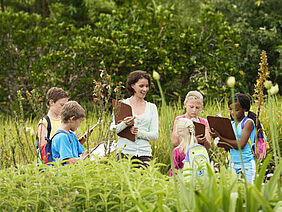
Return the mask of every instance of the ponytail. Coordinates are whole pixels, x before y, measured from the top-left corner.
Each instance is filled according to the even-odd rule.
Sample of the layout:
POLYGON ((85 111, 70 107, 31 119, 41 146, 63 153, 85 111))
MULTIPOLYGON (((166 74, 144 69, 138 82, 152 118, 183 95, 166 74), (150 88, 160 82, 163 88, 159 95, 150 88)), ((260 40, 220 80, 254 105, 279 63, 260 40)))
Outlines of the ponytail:
POLYGON ((255 124, 256 125, 257 124, 257 128, 258 130, 262 129, 262 127, 260 122, 258 119, 258 123, 257 123, 256 123, 257 119, 257 117, 255 113, 251 111, 248 111, 248 113, 247 117, 253 120, 255 124))

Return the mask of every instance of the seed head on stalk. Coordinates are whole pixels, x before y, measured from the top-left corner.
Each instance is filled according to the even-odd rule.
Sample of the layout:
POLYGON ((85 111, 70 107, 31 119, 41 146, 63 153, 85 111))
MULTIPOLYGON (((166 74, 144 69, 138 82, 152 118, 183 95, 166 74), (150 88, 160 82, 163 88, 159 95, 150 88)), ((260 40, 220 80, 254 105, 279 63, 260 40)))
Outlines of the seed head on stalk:
POLYGON ((261 62, 259 63, 260 67, 258 70, 258 73, 259 77, 256 82, 253 96, 256 100, 257 103, 258 101, 258 115, 259 113, 259 112, 261 104, 263 104, 267 96, 263 91, 265 87, 266 81, 268 80, 270 72, 269 73, 268 67, 266 51, 262 50, 261 57, 260 56, 261 62))
POLYGON ((258 123, 260 112, 261 106, 265 101, 266 97, 267 99, 267 94, 264 94, 264 90, 265 86, 269 86, 269 82, 267 81, 270 73, 268 69, 268 65, 266 51, 262 50, 261 57, 260 56, 261 62, 259 63, 260 67, 258 70, 258 73, 259 77, 256 82, 253 97, 255 98, 255 102, 259 103, 258 104, 257 115, 255 126, 256 124, 256 131, 258 128, 258 123))

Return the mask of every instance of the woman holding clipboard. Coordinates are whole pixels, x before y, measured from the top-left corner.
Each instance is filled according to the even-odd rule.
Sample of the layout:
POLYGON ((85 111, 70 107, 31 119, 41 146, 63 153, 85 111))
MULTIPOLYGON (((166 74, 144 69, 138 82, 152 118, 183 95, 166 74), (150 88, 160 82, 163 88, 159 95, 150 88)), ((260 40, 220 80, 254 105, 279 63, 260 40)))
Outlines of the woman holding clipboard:
MULTIPOLYGON (((158 114, 156 105, 145 100, 146 95, 149 90, 151 81, 149 75, 144 71, 134 71, 129 74, 126 84, 126 87, 130 95, 130 97, 126 99, 122 100, 122 102, 130 106, 132 110, 132 115, 126 117, 122 120, 116 121, 114 115, 114 119, 111 125, 111 130, 115 130, 118 135, 118 149, 122 152, 118 156, 118 161, 120 158, 126 158, 130 155, 133 159, 137 159, 141 161, 139 164, 144 166, 148 166, 148 162, 152 159, 152 151, 150 141, 156 141, 159 135, 158 130, 158 114), (127 139, 131 136, 120 136, 123 130, 128 130, 129 134, 133 135, 133 139, 127 139)), ((120 111, 121 114, 124 111, 120 111)))

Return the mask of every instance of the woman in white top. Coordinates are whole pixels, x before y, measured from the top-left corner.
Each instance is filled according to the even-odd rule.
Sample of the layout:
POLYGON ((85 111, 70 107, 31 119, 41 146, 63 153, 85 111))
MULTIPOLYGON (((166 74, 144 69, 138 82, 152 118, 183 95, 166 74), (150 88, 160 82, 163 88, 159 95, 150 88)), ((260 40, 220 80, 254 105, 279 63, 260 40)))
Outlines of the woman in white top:
MULTIPOLYGON (((116 125, 114 119, 111 125, 111 130, 115 129, 117 134, 123 130, 127 127, 130 127, 131 133, 136 136, 135 143, 126 138, 119 136, 118 141, 118 147, 121 151, 121 157, 123 158, 131 155, 133 159, 139 159, 143 163, 138 163, 147 166, 147 162, 152 159, 152 151, 150 141, 155 141, 158 137, 158 114, 156 105, 152 103, 145 101, 146 94, 149 90, 151 81, 149 75, 144 71, 134 71, 129 74, 127 79, 126 86, 128 91, 131 96, 129 98, 122 100, 124 103, 129 104, 132 108, 133 116, 125 118, 123 121, 116 125)), ((118 157, 119 160, 119 154, 118 157)))

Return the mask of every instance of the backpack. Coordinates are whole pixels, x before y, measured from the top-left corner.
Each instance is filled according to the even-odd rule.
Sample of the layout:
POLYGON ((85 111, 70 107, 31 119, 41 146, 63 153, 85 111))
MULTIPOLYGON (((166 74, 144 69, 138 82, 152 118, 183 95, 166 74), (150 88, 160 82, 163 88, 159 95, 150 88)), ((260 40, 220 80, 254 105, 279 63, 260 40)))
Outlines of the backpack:
MULTIPOLYGON (((48 115, 47 114, 44 118, 46 119, 47 123, 47 137, 44 139, 47 140, 46 138, 50 139, 51 127, 51 123, 50 119, 48 115)), ((39 143, 38 130, 36 133, 36 139, 34 144, 36 149, 38 150, 39 148, 39 143)))
MULTIPOLYGON (((254 155, 255 156, 259 159, 264 159, 266 156, 266 150, 270 148, 269 147, 267 140, 267 138, 264 134, 263 131, 263 127, 261 124, 262 128, 258 130, 257 138, 256 142, 251 142, 250 138, 249 137, 248 141, 251 147, 252 151, 254 155)), ((243 130, 246 120, 247 122, 248 117, 245 117, 242 122, 241 127, 242 125, 242 130, 243 130)))
POLYGON ((55 136, 61 133, 63 133, 67 134, 68 137, 71 144, 71 140, 67 132, 66 132, 62 130, 58 130, 53 136, 51 139, 46 138, 47 142, 46 144, 45 142, 45 144, 41 146, 40 150, 41 154, 42 162, 45 164, 52 162, 53 162, 52 151, 52 141, 55 136))
POLYGON ((184 165, 183 170, 183 176, 187 176, 187 174, 190 178, 193 174, 195 176, 202 177, 206 168, 206 164, 210 164, 209 156, 207 151, 205 147, 199 144, 192 144, 188 149, 184 160, 183 161, 184 165))

